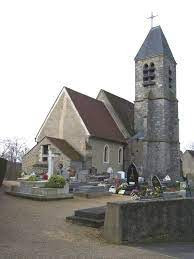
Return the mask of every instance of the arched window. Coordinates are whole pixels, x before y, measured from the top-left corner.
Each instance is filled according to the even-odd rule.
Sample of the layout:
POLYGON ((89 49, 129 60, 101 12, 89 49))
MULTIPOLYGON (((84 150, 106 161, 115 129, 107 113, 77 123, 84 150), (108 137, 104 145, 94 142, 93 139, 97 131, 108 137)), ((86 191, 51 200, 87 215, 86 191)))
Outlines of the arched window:
POLYGON ((144 64, 143 69, 143 85, 145 86, 154 85, 155 83, 154 78, 155 80, 155 65, 152 61, 149 65, 148 67, 148 64, 144 64))
POLYGON ((105 163, 109 163, 109 149, 108 145, 105 145, 103 155, 103 162, 105 163))
POLYGON ((121 164, 122 164, 123 160, 123 149, 121 146, 118 151, 118 163, 121 164))

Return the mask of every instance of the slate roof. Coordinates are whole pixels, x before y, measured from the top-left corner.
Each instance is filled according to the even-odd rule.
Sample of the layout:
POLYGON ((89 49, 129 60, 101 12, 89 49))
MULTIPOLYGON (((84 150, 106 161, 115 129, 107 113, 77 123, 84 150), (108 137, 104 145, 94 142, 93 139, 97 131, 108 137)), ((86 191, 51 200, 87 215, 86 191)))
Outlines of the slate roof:
POLYGON ((132 135, 134 134, 134 104, 122 98, 115 95, 104 90, 103 91, 106 95, 108 99, 115 111, 118 115, 119 118, 129 133, 132 135))
POLYGON ((78 161, 82 160, 82 157, 81 156, 69 143, 63 139, 54 138, 52 137, 48 137, 46 136, 47 139, 56 147, 64 154, 72 160, 76 161, 80 160, 78 161))
POLYGON ((144 59, 160 55, 163 55, 168 57, 174 61, 176 63, 167 41, 163 32, 160 26, 159 26, 151 28, 148 34, 140 49, 137 54, 135 58, 135 61, 144 59))
POLYGON ((118 128, 104 104, 104 103, 100 101, 80 93, 66 87, 66 89, 79 114, 85 125, 91 136, 95 137, 124 143, 125 141, 124 137, 118 128))

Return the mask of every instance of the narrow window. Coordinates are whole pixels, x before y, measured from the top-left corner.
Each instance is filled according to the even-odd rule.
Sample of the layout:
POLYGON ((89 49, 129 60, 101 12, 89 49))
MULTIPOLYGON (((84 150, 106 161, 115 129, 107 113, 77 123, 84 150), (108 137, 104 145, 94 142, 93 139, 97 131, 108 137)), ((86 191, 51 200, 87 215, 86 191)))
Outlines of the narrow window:
POLYGON ((120 147, 118 151, 118 163, 121 164, 122 164, 123 154, 123 149, 120 147))
POLYGON ((104 148, 103 161, 105 163, 109 163, 109 148, 107 144, 104 148))
POLYGON ((150 82, 154 80, 155 78, 155 66, 153 62, 151 62, 149 68, 149 76, 150 82))
POLYGON ((155 80, 155 66, 153 62, 152 62, 148 65, 149 64, 144 64, 143 69, 143 85, 145 86, 154 85, 155 83, 154 78, 155 80))
POLYGON ((44 155, 48 155, 48 145, 43 145, 43 153, 44 155))
POLYGON ((43 145, 42 150, 42 161, 44 162, 48 161, 48 145, 43 145))
POLYGON ((172 88, 172 72, 170 68, 169 69, 169 88, 172 88))

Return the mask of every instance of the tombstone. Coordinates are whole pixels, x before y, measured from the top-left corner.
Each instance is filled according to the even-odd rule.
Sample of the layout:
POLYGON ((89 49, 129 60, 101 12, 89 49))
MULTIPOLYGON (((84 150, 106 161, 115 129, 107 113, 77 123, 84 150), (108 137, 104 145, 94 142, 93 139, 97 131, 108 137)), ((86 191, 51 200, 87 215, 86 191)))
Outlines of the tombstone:
POLYGON ((78 172, 77 177, 78 181, 84 183, 86 183, 88 181, 88 177, 89 171, 87 170, 82 170, 78 172))
POLYGON ((89 171, 90 175, 96 175, 97 173, 97 169, 95 167, 91 167, 89 171))
POLYGON ((110 180, 111 179, 114 178, 114 173, 112 167, 108 167, 107 172, 109 175, 110 180))
POLYGON ((171 181, 171 179, 169 175, 166 175, 163 180, 163 182, 167 182, 171 181))
POLYGON ((138 177, 138 183, 144 183, 145 180, 144 177, 138 177))
POLYGON ((118 171, 117 174, 120 174, 120 177, 123 181, 125 178, 125 172, 123 171, 118 171))
POLYGON ((52 150, 49 150, 48 153, 48 178, 49 178, 53 175, 54 171, 53 168, 54 170, 54 160, 57 156, 58 157, 59 154, 57 153, 52 153, 52 150))
POLYGON ((135 186, 138 186, 138 175, 139 177, 137 170, 137 169, 134 163, 132 162, 129 166, 127 172, 127 182, 129 185, 129 182, 135 182, 135 186))
POLYGON ((158 177, 155 175, 152 177, 152 184, 154 188, 155 191, 158 191, 159 190, 161 194, 163 191, 162 186, 160 181, 158 177))

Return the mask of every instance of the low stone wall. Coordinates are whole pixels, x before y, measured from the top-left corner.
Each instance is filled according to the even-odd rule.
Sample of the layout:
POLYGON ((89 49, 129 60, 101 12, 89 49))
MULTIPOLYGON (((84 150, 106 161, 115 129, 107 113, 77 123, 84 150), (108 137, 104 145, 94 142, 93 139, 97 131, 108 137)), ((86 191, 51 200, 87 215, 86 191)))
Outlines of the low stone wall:
POLYGON ((37 200, 45 201, 47 200, 51 200, 66 199, 73 198, 73 194, 69 194, 69 186, 68 182, 64 187, 65 188, 45 188, 45 183, 48 181, 29 181, 21 180, 18 185, 12 185, 7 188, 6 193, 10 195, 26 198, 37 200))
POLYGON ((118 202, 108 203, 106 213, 104 227, 104 236, 107 241, 118 244, 125 243, 156 241, 189 241, 194 240, 194 198, 176 198, 178 199, 163 200, 165 199, 125 202, 118 202))

